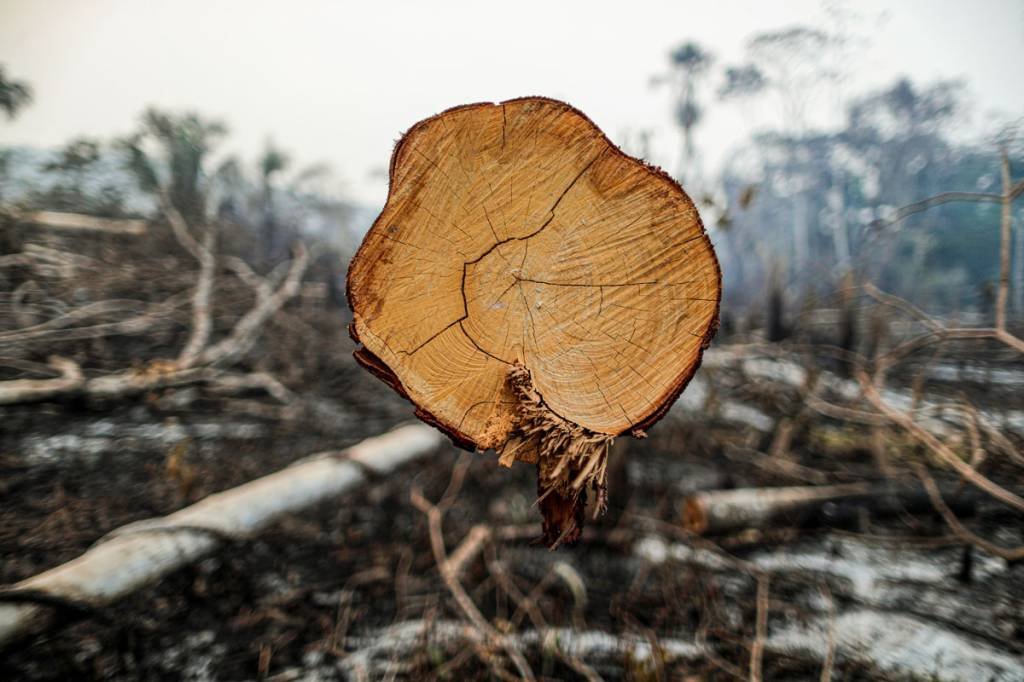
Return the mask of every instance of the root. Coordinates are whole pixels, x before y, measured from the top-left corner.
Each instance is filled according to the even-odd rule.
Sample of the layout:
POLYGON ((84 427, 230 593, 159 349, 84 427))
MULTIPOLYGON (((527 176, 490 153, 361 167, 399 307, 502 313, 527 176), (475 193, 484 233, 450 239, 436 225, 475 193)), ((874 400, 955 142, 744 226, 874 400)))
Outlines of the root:
POLYGON ((605 434, 597 433, 562 418, 550 410, 534 387, 529 370, 517 363, 509 370, 510 385, 518 400, 518 421, 513 436, 502 450, 500 462, 508 467, 515 460, 535 462, 538 467, 538 487, 539 503, 543 516, 543 542, 553 549, 561 544, 572 544, 579 540, 583 526, 588 486, 596 496, 594 519, 605 513, 607 502, 607 471, 608 451, 615 437, 605 434))

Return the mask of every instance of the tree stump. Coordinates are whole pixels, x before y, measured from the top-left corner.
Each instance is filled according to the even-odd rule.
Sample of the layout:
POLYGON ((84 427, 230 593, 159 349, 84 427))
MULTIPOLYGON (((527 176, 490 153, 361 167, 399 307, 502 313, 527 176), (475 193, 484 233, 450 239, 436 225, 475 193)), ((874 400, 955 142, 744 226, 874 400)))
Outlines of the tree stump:
POLYGON ((416 124, 399 140, 391 160, 389 198, 350 265, 347 283, 357 361, 415 404, 417 416, 447 433, 456 444, 471 450, 497 449, 502 465, 518 460, 538 464, 545 540, 552 547, 579 538, 587 487, 594 491, 602 508, 608 445, 617 434, 643 436, 644 430, 663 416, 696 371, 717 326, 721 284, 720 268, 693 202, 670 176, 622 153, 585 115, 566 104, 541 97, 456 107, 416 124))

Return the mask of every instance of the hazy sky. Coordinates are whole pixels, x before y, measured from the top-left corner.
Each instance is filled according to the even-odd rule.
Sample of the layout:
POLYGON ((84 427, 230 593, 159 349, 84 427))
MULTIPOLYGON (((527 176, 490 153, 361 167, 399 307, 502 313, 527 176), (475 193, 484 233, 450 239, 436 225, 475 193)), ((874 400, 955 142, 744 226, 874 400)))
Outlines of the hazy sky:
MULTIPOLYGON (((31 81, 37 99, 12 123, 0 119, 0 144, 58 145, 74 135, 108 136, 127 132, 146 105, 193 109, 229 122, 233 133, 225 148, 253 157, 269 135, 301 163, 329 162, 350 198, 375 204, 383 201, 387 184, 372 171, 386 167, 395 139, 415 121, 456 104, 538 94, 564 99, 582 109, 616 141, 641 128, 654 130, 654 161, 671 168, 679 140, 671 126, 668 92, 649 87, 650 76, 665 68, 667 51, 686 39, 698 40, 724 61, 737 61, 749 34, 802 22, 825 22, 820 0, 665 2, 630 0, 623 2, 375 2, 279 1, 0 0, 0 60, 10 74, 31 81)), ((1020 0, 908 0, 890 3, 866 0, 851 4, 861 17, 852 27, 871 40, 851 63, 853 89, 884 85, 901 74, 920 80, 965 77, 976 100, 971 129, 979 130, 993 110, 1006 119, 1024 116, 1020 68, 1024 63, 1024 3, 1020 0)), ((711 110, 697 138, 711 165, 744 134, 743 119, 732 107, 711 110)))

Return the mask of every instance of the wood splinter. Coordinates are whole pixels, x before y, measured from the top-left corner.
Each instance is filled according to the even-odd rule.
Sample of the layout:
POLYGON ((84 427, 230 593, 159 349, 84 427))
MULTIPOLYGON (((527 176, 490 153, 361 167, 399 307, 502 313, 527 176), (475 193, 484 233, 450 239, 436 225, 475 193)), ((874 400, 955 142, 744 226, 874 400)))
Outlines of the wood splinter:
POLYGON ((719 266, 693 202, 670 176, 619 151, 586 116, 565 103, 543 98, 524 98, 497 104, 477 104, 454 108, 416 124, 397 144, 391 163, 388 201, 349 266, 348 293, 357 361, 415 405, 417 416, 448 434, 456 444, 470 450, 496 449, 504 466, 517 461, 537 464, 539 505, 544 517, 544 541, 551 547, 575 542, 580 537, 588 488, 596 497, 598 514, 605 507, 607 450, 616 435, 640 435, 666 412, 695 373, 717 325, 721 285, 719 266))

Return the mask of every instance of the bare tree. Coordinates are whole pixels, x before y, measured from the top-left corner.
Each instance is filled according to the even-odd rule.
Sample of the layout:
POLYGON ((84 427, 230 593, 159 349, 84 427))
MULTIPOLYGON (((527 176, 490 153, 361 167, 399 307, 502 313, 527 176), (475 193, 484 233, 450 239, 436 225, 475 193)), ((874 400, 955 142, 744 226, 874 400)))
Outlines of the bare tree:
POLYGON ((699 181, 700 175, 699 163, 694 140, 694 132, 702 117, 703 111, 699 99, 699 87, 705 79, 714 60, 712 54, 697 43, 692 41, 682 44, 669 54, 670 67, 669 72, 652 80, 655 85, 666 84, 671 88, 674 110, 674 118, 682 133, 682 146, 677 168, 676 176, 682 183, 690 185, 699 181))

